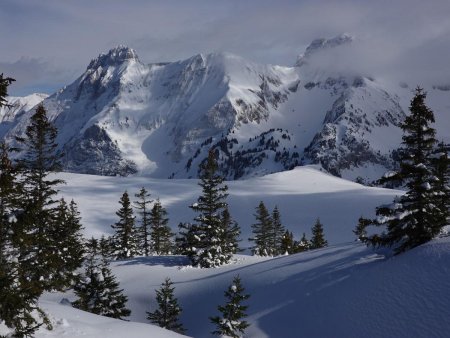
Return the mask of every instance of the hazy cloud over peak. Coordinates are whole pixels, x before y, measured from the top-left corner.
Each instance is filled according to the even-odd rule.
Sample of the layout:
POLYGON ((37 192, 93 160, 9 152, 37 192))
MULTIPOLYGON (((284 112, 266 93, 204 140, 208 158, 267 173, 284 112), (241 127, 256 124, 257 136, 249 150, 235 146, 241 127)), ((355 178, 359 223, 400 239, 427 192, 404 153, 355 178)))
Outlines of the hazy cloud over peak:
MULTIPOLYGON (((330 38, 345 32, 358 38, 350 48, 343 48, 333 51, 328 61, 330 66, 380 76, 415 82, 450 82, 450 19, 450 2, 446 0, 436 1, 403 0, 393 1, 375 1, 345 0, 341 1, 263 0, 231 0, 227 1, 193 0, 159 0, 154 1, 88 0, 69 1, 49 0, 2 0, 0 14, 1 46, 0 71, 18 80, 11 89, 11 94, 25 94, 30 91, 50 91, 70 82, 82 73, 91 59, 119 44, 125 44, 135 49, 144 63, 179 60, 201 52, 228 51, 257 62, 287 65, 292 65, 313 39, 321 37, 330 38)), ((322 60, 327 67, 325 54, 322 60)))

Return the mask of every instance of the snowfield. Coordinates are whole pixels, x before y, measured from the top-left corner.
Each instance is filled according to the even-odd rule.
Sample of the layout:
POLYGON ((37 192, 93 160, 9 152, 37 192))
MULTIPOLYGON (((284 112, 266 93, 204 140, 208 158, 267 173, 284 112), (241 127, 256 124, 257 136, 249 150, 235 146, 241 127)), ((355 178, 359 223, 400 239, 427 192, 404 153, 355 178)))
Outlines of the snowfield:
MULTIPOLYGON (((150 325, 146 319, 146 311, 155 311, 155 291, 167 276, 174 282, 175 294, 183 310, 181 320, 189 337, 212 337, 211 332, 214 328, 207 317, 218 315, 217 306, 224 303, 223 293, 235 275, 239 275, 246 290, 250 295, 247 319, 251 324, 245 337, 260 338, 340 337, 446 337, 450 331, 450 282, 450 238, 441 238, 394 258, 385 250, 374 251, 355 241, 352 231, 360 215, 373 216, 375 206, 391 200, 399 191, 366 187, 325 174, 315 167, 311 166, 248 180, 229 182, 229 197, 230 211, 242 228, 242 247, 247 247, 254 209, 262 199, 271 211, 275 204, 279 206, 283 223, 298 239, 304 231, 310 239, 310 228, 319 215, 330 247, 293 255, 270 258, 255 257, 244 254, 236 255, 232 264, 213 269, 192 268, 183 256, 140 257, 112 263, 112 269, 128 298, 128 306, 132 311, 129 322, 100 317, 71 308, 63 299, 76 300, 72 292, 45 294, 41 299, 41 305, 50 315, 54 324, 54 331, 40 330, 36 337, 100 337, 117 338, 150 337, 155 338, 182 337, 175 333, 150 325)), ((196 201, 200 191, 196 180, 161 180, 142 177, 102 177, 62 173, 61 177, 68 182, 60 191, 67 199, 74 198, 79 205, 87 237, 111 233, 119 198, 126 188, 131 195, 144 185, 168 210, 171 224, 174 231, 179 221, 191 221, 195 214, 187 207, 196 201)))

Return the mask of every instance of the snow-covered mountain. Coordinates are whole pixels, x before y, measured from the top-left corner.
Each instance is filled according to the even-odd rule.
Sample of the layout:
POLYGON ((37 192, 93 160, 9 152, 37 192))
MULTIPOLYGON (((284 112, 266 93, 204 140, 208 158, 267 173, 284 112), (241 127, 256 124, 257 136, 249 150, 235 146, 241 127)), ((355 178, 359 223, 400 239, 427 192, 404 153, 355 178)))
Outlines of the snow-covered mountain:
POLYGON ((0 137, 3 137, 9 130, 13 128, 18 120, 20 120, 21 116, 48 97, 48 94, 39 93, 35 93, 24 97, 8 97, 8 106, 0 107, 0 137))
MULTIPOLYGON (((331 173, 354 179, 357 175, 369 179, 374 178, 391 165, 390 153, 400 145, 401 132, 398 127, 405 115, 413 91, 405 85, 392 85, 363 75, 330 70, 330 66, 320 67, 321 56, 337 48, 348 48, 354 41, 353 37, 344 34, 333 39, 319 39, 314 41, 298 59, 294 67, 286 67, 257 64, 231 54, 223 53, 204 55, 200 54, 179 62, 152 64, 143 64, 134 50, 121 45, 91 61, 86 70, 77 80, 44 100, 44 104, 59 130, 58 141, 65 153, 64 165, 67 171, 107 175, 141 173, 163 178, 170 177, 184 178, 197 176, 199 165, 211 147, 219 153, 220 168, 228 179, 237 179, 290 169, 301 164, 318 163, 331 173)), ((7 140, 23 133, 33 109, 16 118, 16 123, 2 122, 0 125, 7 140)), ((445 102, 449 92, 436 88, 432 89, 436 102, 445 102)))

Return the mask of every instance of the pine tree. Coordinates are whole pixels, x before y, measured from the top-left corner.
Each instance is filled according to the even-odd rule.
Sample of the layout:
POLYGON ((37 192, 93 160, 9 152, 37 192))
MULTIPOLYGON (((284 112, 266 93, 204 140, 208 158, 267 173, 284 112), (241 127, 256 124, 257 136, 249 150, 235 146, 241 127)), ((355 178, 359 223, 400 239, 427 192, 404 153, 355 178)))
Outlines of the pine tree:
POLYGON ((210 317, 211 322, 216 325, 216 330, 212 332, 213 335, 217 335, 223 337, 242 338, 246 328, 248 328, 250 324, 242 319, 246 317, 247 305, 242 305, 242 302, 246 300, 250 297, 248 294, 244 294, 245 289, 242 287, 240 276, 235 276, 232 283, 225 292, 224 294, 228 302, 223 306, 217 306, 222 315, 214 317, 210 317))
POLYGON ((309 240, 306 238, 306 234, 304 232, 299 242, 297 242, 294 244, 295 248, 294 250, 296 253, 306 251, 312 248, 309 240))
POLYGON ((435 177, 435 187, 436 193, 435 197, 436 199, 435 203, 441 212, 436 214, 436 222, 441 229, 448 224, 450 220, 449 210, 450 206, 450 189, 449 178, 450 160, 448 156, 448 145, 446 145, 441 141, 433 152, 431 160, 435 177))
MULTIPOLYGON (((11 330, 14 337, 31 337, 37 329, 44 324, 48 330, 52 327, 46 315, 38 306, 38 299, 42 292, 40 288, 36 288, 23 274, 24 266, 18 259, 20 252, 17 245, 24 239, 18 236, 17 226, 17 215, 21 212, 19 202, 23 196, 22 187, 17 181, 17 171, 9 157, 9 153, 13 150, 4 143, 0 143, 0 320, 11 330)), ((14 80, 10 78, 3 78, 3 74, 0 74, 0 107, 6 106, 7 87, 14 80)))
POLYGON ((171 240, 174 235, 171 231, 171 228, 167 225, 169 220, 166 216, 167 216, 167 211, 161 204, 160 200, 157 199, 150 213, 151 239, 154 252, 158 255, 166 255, 171 253, 173 245, 171 240))
POLYGON ((312 228, 312 235, 310 248, 312 249, 316 249, 324 247, 326 247, 328 244, 324 237, 323 225, 321 223, 319 218, 318 217, 315 224, 312 228))
POLYGON ((92 238, 87 245, 87 256, 85 262, 85 271, 79 282, 75 285, 74 290, 78 299, 71 304, 76 308, 96 314, 113 318, 122 319, 129 316, 131 311, 126 308, 127 297, 123 294, 123 290, 119 288, 119 284, 112 273, 107 259, 99 255, 98 241, 92 238))
POLYGON ((367 232, 366 228, 372 223, 372 221, 364 218, 362 216, 358 219, 358 223, 353 231, 353 232, 356 236, 358 241, 365 242, 367 239, 367 232))
POLYGON ((139 230, 141 238, 139 245, 142 249, 144 255, 149 256, 152 250, 151 246, 150 237, 150 204, 154 201, 150 199, 150 195, 148 192, 143 186, 137 195, 136 193, 135 196, 139 200, 135 201, 135 208, 137 209, 140 216, 140 225, 139 230))
POLYGON ((52 228, 50 232, 54 242, 52 246, 52 252, 53 256, 52 263, 59 267, 58 272, 53 278, 54 287, 61 290, 67 287, 74 285, 77 280, 77 275, 75 271, 82 266, 84 249, 83 244, 83 239, 81 234, 82 226, 80 222, 80 218, 76 203, 72 200, 68 206, 63 197, 56 209, 56 213, 52 228))
POLYGON ((271 255, 275 255, 284 254, 283 250, 282 250, 281 246, 284 234, 285 234, 285 229, 281 222, 281 218, 279 210, 277 206, 276 205, 272 213, 272 225, 270 251, 271 251, 271 255))
POLYGON ((228 206, 226 206, 222 212, 221 219, 221 231, 222 229, 221 241, 222 253, 227 256, 226 261, 230 261, 233 254, 236 254, 239 250, 239 237, 241 232, 239 226, 235 220, 233 220, 229 211, 228 206))
POLYGON ((20 271, 20 266, 17 259, 19 253, 15 244, 16 237, 14 233, 16 220, 17 208, 17 200, 20 195, 19 190, 19 186, 16 179, 17 172, 9 158, 9 147, 4 143, 0 143, 0 149, 1 155, 0 162, 0 320, 4 322, 6 326, 14 330, 15 336, 22 337, 26 334, 33 334, 35 330, 41 326, 43 322, 37 320, 31 313, 36 311, 41 314, 43 319, 47 318, 37 305, 37 301, 40 293, 33 290, 28 290, 29 285, 25 279, 21 278, 20 271))
POLYGON ((249 241, 253 241, 255 243, 252 249, 253 254, 263 256, 272 255, 271 244, 271 238, 272 220, 268 211, 262 200, 259 204, 256 208, 256 214, 254 214, 256 219, 256 223, 252 225, 253 238, 249 238, 249 241))
POLYGON ((195 246, 198 242, 195 234, 196 232, 196 225, 186 222, 180 222, 178 225, 178 233, 175 239, 176 249, 177 254, 189 256, 195 252, 195 246))
POLYGON ((138 248, 139 239, 138 232, 135 226, 135 221, 128 193, 125 191, 119 201, 121 208, 115 213, 119 218, 118 222, 111 226, 116 231, 111 240, 112 251, 114 255, 115 259, 124 259, 133 257, 140 254, 139 247, 138 248))
POLYGON ((3 74, 4 73, 0 74, 0 108, 4 106, 8 107, 9 105, 5 102, 7 102, 6 98, 8 95, 7 90, 8 92, 8 87, 11 83, 15 81, 15 79, 8 77, 5 78, 3 74))
POLYGON ((183 326, 179 321, 179 316, 182 310, 178 304, 177 300, 174 296, 174 287, 172 287, 173 284, 169 278, 166 278, 162 284, 160 289, 156 290, 156 300, 158 304, 159 308, 152 312, 147 312, 147 319, 161 327, 181 334, 185 332, 183 326))
POLYGON ((56 210, 55 204, 58 202, 54 199, 57 193, 56 186, 64 182, 59 179, 49 179, 49 173, 60 170, 60 161, 61 155, 57 151, 56 137, 57 131, 53 124, 48 120, 45 108, 42 104, 37 107, 36 112, 31 118, 23 138, 16 138, 23 150, 23 156, 18 162, 21 172, 22 181, 21 183, 24 195, 21 199, 21 207, 22 211, 18 216, 17 229, 21 234, 19 261, 28 275, 29 279, 35 283, 35 287, 50 291, 54 289, 53 279, 64 266, 56 265, 54 246, 56 242, 52 235, 56 210))
POLYGON ((283 235, 280 248, 280 253, 287 254, 291 254, 295 252, 295 245, 293 235, 293 233, 287 230, 286 230, 284 234, 283 235))
POLYGON ((223 243, 221 243, 222 231, 221 211, 227 206, 226 201, 228 187, 223 182, 223 178, 217 174, 218 167, 215 153, 211 150, 206 160, 200 167, 201 172, 199 185, 202 187, 202 195, 198 198, 197 202, 190 206, 199 215, 194 219, 196 223, 190 227, 189 231, 193 232, 191 238, 195 240, 188 255, 193 265, 207 268, 212 267, 216 267, 229 262, 229 255, 223 254, 223 243))
POLYGON ((405 194, 395 198, 392 204, 379 206, 376 210, 377 217, 374 221, 374 225, 385 227, 386 231, 368 237, 368 243, 376 246, 380 245, 394 247, 394 252, 397 254, 429 241, 439 233, 443 225, 446 211, 439 204, 439 198, 446 193, 440 190, 439 181, 435 176, 432 153, 436 143, 435 131, 430 125, 434 120, 434 114, 425 104, 426 94, 421 88, 417 88, 410 106, 410 114, 401 125, 404 134, 402 140, 403 147, 399 152, 399 172, 397 176, 401 177, 406 186, 407 190, 405 194))

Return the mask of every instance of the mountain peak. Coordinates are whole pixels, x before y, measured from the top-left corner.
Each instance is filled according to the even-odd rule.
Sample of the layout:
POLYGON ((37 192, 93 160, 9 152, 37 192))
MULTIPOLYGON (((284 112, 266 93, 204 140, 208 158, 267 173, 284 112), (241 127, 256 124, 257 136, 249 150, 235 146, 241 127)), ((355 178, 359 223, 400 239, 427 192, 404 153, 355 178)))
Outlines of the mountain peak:
POLYGON ((354 41, 354 37, 346 33, 344 33, 330 39, 322 38, 316 39, 312 41, 303 54, 299 55, 295 66, 299 67, 305 64, 310 57, 319 51, 323 51, 324 50, 329 49, 348 44, 354 41))
POLYGON ((139 61, 138 55, 135 50, 123 45, 119 45, 109 50, 107 53, 102 53, 96 58, 91 61, 87 69, 94 69, 100 67, 111 66, 118 65, 126 61, 130 60, 134 60, 139 61))

